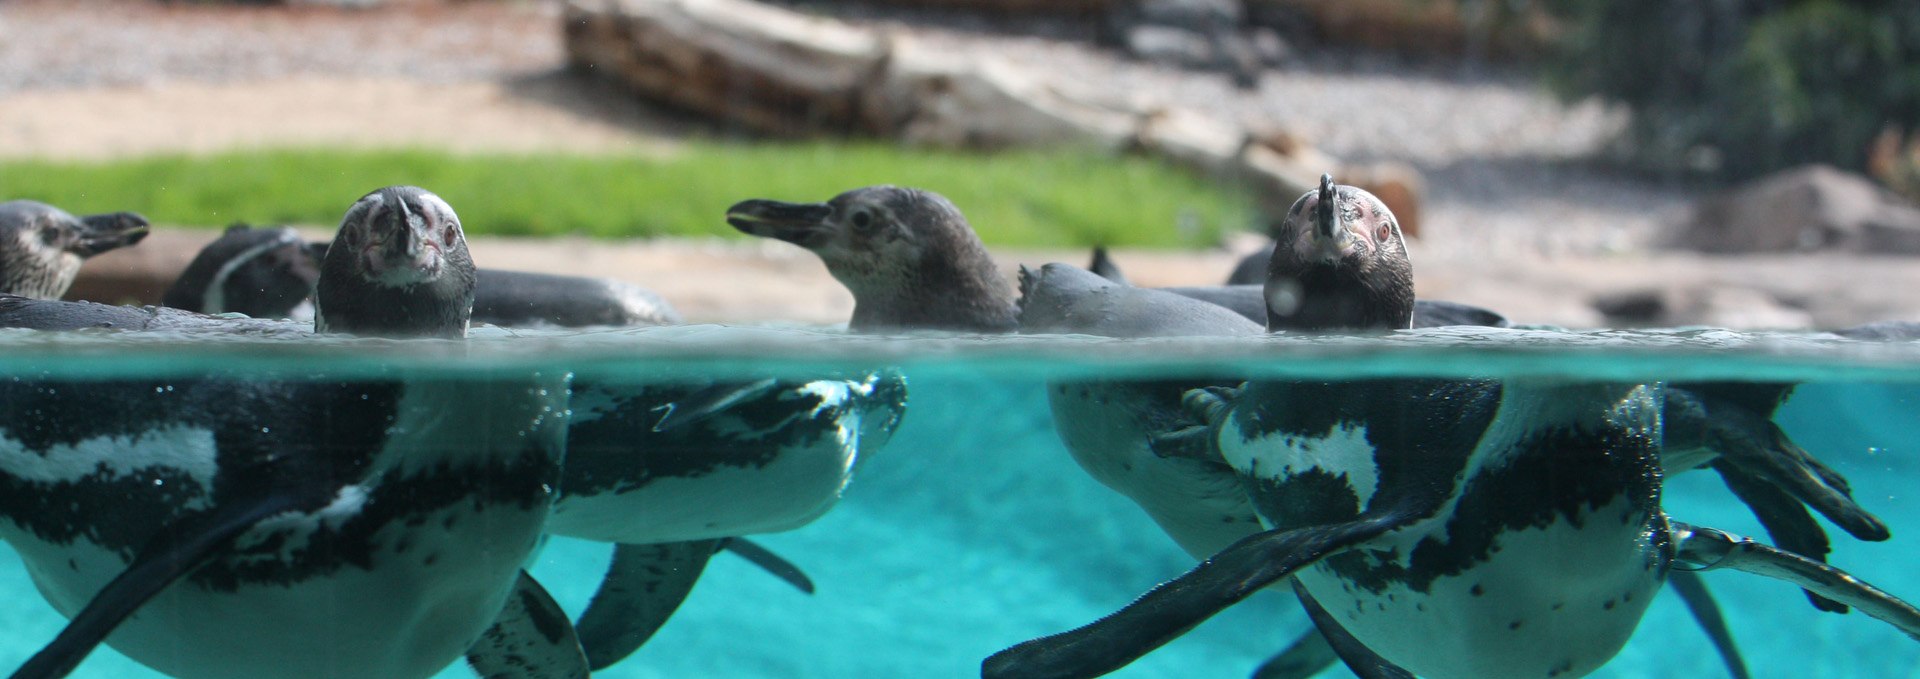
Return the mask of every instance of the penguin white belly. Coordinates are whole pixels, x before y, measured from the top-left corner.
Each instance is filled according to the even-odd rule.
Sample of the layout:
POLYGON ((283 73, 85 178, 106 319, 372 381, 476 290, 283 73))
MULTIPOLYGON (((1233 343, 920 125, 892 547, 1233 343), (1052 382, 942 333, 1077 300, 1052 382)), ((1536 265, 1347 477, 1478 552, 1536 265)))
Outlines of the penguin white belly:
POLYGON ((1136 416, 1138 410, 1125 400, 1141 400, 1124 387, 1095 384, 1058 384, 1049 387, 1049 401, 1057 432, 1072 457, 1094 479, 1129 498, 1156 522, 1164 532, 1196 559, 1206 559, 1235 542, 1262 529, 1244 485, 1233 472, 1205 462, 1163 457, 1151 450, 1146 423, 1136 416))
MULTIPOLYGON (((512 582, 542 525, 541 512, 500 504, 478 512, 470 502, 418 516, 418 527, 396 522, 374 533, 367 564, 340 563, 298 580, 242 582, 228 590, 188 575, 145 604, 108 636, 108 643, 124 655, 174 677, 267 678, 427 677, 462 655, 501 610, 509 590, 500 583, 512 582), (470 529, 476 523, 489 526, 485 532, 470 529)), ((38 589, 63 615, 73 616, 129 561, 84 539, 63 546, 10 532, 6 537, 21 554, 38 589)), ((211 565, 215 568, 264 561, 262 552, 246 550, 211 565)), ((275 566, 297 570, 340 555, 323 552, 275 566)), ((257 543, 275 531, 266 527, 242 536, 238 544, 257 543)), ((279 522, 312 521, 310 516, 272 520, 279 522)))
POLYGON ((1422 574, 1415 551, 1446 539, 1446 514, 1391 533, 1356 550, 1369 555, 1391 554, 1396 558, 1384 564, 1371 555, 1366 562, 1398 575, 1374 592, 1335 573, 1332 560, 1320 562, 1298 576, 1311 594, 1355 637, 1386 658, 1428 679, 1570 678, 1590 673, 1616 654, 1630 636, 1664 577, 1645 530, 1645 516, 1624 499, 1581 513, 1579 522, 1558 520, 1545 525, 1496 533, 1486 557, 1453 574, 1422 574))
MULTIPOLYGON (((788 530, 809 523, 834 506, 851 475, 855 437, 847 428, 838 428, 834 434, 809 445, 779 446, 765 463, 754 466, 720 466, 692 475, 653 478, 639 488, 594 493, 564 493, 555 505, 549 533, 600 541, 631 543, 676 542, 788 530)), ((614 455, 644 461, 644 450, 575 450, 575 460, 594 455, 614 455)))

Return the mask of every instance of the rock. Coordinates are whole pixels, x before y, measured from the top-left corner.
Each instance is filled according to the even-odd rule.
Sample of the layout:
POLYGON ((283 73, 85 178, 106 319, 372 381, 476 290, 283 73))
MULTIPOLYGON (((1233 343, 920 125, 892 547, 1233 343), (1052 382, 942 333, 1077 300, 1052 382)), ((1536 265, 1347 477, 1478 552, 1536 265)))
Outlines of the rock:
POLYGON ((623 83, 646 98, 774 134, 869 131, 857 107, 863 91, 881 72, 889 52, 881 35, 834 20, 805 15, 746 0, 570 0, 563 15, 569 63, 576 69, 595 72, 623 83))
POLYGON ((1124 47, 1128 54, 1141 60, 1190 68, 1206 68, 1214 66, 1219 60, 1212 43, 1205 34, 1174 27, 1158 25, 1142 25, 1128 29, 1124 38, 1124 47))
POLYGON ((1743 253, 1841 250, 1877 254, 1920 254, 1920 210, 1903 202, 1865 178, 1824 165, 1812 165, 1776 173, 1701 201, 1675 235, 1674 244, 1700 251, 1718 253, 1743 253))
POLYGON ((1119 151, 1134 137, 1137 114, 1122 105, 1066 93, 1030 73, 1004 62, 969 58, 921 46, 904 36, 893 37, 888 65, 864 96, 864 109, 872 127, 909 142, 958 148, 991 148, 1025 146, 1076 145, 1119 151))

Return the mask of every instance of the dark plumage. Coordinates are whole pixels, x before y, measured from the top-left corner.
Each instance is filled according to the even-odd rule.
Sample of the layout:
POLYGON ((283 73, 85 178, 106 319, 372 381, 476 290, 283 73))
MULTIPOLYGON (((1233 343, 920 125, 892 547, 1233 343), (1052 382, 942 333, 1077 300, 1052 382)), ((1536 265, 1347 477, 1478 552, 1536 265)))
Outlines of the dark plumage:
POLYGON ((820 256, 833 276, 852 292, 856 305, 848 328, 863 332, 920 329, 991 333, 1014 331, 1018 309, 1011 289, 998 274, 989 254, 961 212, 942 196, 925 190, 877 185, 845 192, 824 203, 795 204, 769 200, 748 200, 736 204, 727 211, 727 222, 747 234, 783 240, 804 247, 820 256))
POLYGON ((84 260, 106 251, 135 244, 147 235, 150 225, 145 218, 133 212, 124 212, 77 217, 50 205, 33 201, 18 200, 0 203, 0 292, 40 299, 57 299, 67 291, 84 260))
POLYGON ((1357 331, 1411 328, 1414 302, 1412 273, 1400 227, 1384 203, 1364 190, 1334 184, 1331 177, 1323 174, 1320 188, 1297 199, 1276 234, 1276 248, 1268 266, 1264 292, 1268 313, 1268 330, 1325 331, 1357 331))
POLYGON ((440 197, 417 187, 399 186, 380 189, 361 198, 349 210, 321 265, 321 278, 316 289, 316 332, 341 332, 368 336, 460 338, 466 334, 473 305, 476 274, 457 215, 440 197))
POLYGON ((296 231, 288 227, 254 228, 245 224, 234 224, 200 251, 163 295, 161 304, 172 308, 211 314, 237 312, 256 318, 285 318, 309 299, 319 278, 319 257, 325 250, 314 253, 296 231))

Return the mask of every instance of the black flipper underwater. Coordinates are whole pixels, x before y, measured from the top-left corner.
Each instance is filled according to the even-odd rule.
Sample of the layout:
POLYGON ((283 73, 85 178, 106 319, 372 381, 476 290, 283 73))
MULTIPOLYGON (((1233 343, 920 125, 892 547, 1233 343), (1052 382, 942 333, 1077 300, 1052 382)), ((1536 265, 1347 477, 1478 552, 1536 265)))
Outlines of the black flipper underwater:
POLYGON ((585 679, 590 676, 587 660, 579 639, 566 614, 537 581, 522 569, 504 607, 493 623, 469 649, 466 656, 469 664, 482 679, 585 679))
POLYGON ((687 597, 713 555, 721 549, 728 550, 807 594, 814 593, 813 583, 797 566, 752 541, 736 537, 669 543, 616 545, 612 562, 602 584, 575 625, 593 670, 599 670, 621 661, 644 645, 667 621, 687 597))
POLYGON ((1330 614, 1314 599, 1297 578, 1291 578, 1293 590, 1307 612, 1315 627, 1334 652, 1359 679, 1416 679, 1413 674, 1383 658, 1355 638, 1330 614))
POLYGON ((1078 629, 1025 642, 992 655, 982 663, 984 679, 1094 677, 1113 671, 1178 637, 1210 617, 1262 589, 1331 554, 1367 541, 1404 525, 1427 512, 1404 508, 1371 513, 1351 522, 1255 534, 1235 543, 1180 577, 1160 585, 1113 614, 1078 629))
POLYGON ((288 494, 266 496, 254 502, 230 502, 199 516, 182 521, 149 540, 126 569, 101 589, 52 641, 11 675, 11 679, 51 679, 68 675, 126 619, 165 588, 201 566, 261 520, 281 513, 319 506, 325 502, 288 494))

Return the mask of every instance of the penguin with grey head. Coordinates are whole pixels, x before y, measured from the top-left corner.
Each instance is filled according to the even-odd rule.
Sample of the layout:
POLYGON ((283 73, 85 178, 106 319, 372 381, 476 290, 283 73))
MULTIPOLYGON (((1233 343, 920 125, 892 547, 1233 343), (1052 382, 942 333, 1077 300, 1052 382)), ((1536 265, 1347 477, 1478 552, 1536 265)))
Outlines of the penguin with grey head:
POLYGON ((30 200, 0 201, 0 292, 38 299, 57 299, 67 291, 85 260, 104 252, 138 243, 149 233, 149 222, 137 213, 123 212, 77 217, 50 205, 30 200))
MULTIPOLYGON (((565 376, 329 375, 323 370, 307 379, 269 379, 221 371, 174 377, 73 380, 47 375, 0 382, 0 524, 0 535, 20 553, 44 598, 72 620, 61 634, 13 674, 16 678, 64 676, 101 642, 163 673, 200 677, 426 677, 464 655, 487 677, 585 676, 585 658, 563 612, 521 568, 544 531, 564 450, 565 376)), ((340 227, 358 246, 331 252, 320 291, 328 328, 396 338, 458 338, 471 302, 471 271, 457 217, 443 200, 417 187, 389 187, 364 196, 349 209, 340 227)), ((54 312, 36 304, 54 327, 127 327, 117 307, 79 304, 54 312)), ((191 332, 221 334, 253 327, 251 323, 205 317, 191 332)), ((130 311, 156 319, 189 314, 130 311)))
POLYGON ((1016 327, 1018 310, 1011 287, 999 276, 989 253, 958 208, 941 195, 913 188, 874 186, 846 191, 823 203, 790 203, 761 199, 742 201, 727 210, 727 221, 742 233, 794 243, 820 256, 831 274, 853 294, 856 305, 848 328, 862 333, 911 329, 987 333, 1012 332, 1016 327))
MULTIPOLYGON (((984 661, 987 677, 1094 676, 1118 668, 1265 586, 1287 581, 1335 652, 1361 677, 1578 677, 1601 665, 1625 643, 1653 591, 1676 569, 1730 567, 1778 577, 1858 607, 1920 639, 1920 611, 1821 562, 1669 519, 1661 509, 1661 385, 1522 380, 1391 379, 1335 382, 1256 380, 1241 387, 1188 392, 1188 407, 1203 424, 1158 442, 1164 453, 1222 465, 1241 477, 1266 530, 1243 539, 1110 616, 1076 630, 1016 645, 984 661)), ((1378 221, 1348 222, 1365 211, 1339 209, 1341 194, 1324 179, 1321 191, 1303 196, 1290 214, 1312 214, 1312 225, 1279 240, 1268 281, 1272 329, 1313 331, 1402 329, 1411 321, 1412 291, 1368 288, 1365 279, 1410 281, 1397 266, 1371 267, 1354 254, 1383 251, 1378 221)))

